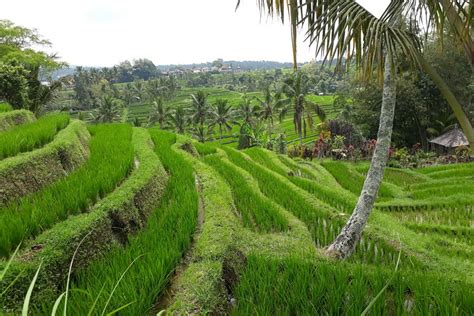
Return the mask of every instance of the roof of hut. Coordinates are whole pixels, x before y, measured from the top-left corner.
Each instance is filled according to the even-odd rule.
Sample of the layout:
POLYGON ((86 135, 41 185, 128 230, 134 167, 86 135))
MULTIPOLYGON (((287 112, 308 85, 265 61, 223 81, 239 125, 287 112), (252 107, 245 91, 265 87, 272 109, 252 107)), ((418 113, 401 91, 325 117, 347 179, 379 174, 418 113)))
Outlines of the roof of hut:
POLYGON ((437 144, 446 147, 452 148, 461 146, 465 146, 469 145, 467 139, 462 131, 457 127, 456 127, 442 135, 435 138, 429 141, 431 143, 437 144))

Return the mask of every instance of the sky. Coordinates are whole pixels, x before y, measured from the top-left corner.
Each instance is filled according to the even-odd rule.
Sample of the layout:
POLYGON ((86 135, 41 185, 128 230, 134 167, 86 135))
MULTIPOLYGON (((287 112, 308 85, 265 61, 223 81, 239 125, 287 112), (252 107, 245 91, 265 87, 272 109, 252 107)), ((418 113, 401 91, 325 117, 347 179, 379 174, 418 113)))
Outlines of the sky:
MULTIPOLYGON (((0 13, 0 19, 8 19, 18 25, 37 29, 42 36, 52 42, 52 47, 44 50, 57 53, 60 59, 72 65, 95 66, 112 66, 122 61, 143 58, 148 58, 156 64, 184 64, 206 62, 221 58, 225 60, 267 60, 285 62, 291 62, 290 26, 281 24, 280 20, 260 16, 255 0, 242 0, 239 9, 235 10, 236 0, 176 0, 172 1, 160 0, 82 0, 78 1, 54 0, 4 0, 0 13)), ((300 32, 298 47, 298 62, 305 62, 314 59, 314 52, 304 40, 304 33, 300 32)), ((380 15, 390 0, 357 0, 375 15, 380 15)))

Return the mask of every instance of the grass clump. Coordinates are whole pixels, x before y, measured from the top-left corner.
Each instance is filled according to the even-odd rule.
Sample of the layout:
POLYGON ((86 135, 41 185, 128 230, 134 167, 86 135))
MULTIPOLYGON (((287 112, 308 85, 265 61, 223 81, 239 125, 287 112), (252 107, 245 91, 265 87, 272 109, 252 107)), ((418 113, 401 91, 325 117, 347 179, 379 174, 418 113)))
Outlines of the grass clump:
MULTIPOLYGON (((237 303, 233 315, 360 315, 385 285, 394 272, 384 268, 371 269, 366 266, 324 262, 310 263, 295 258, 275 260, 254 256, 250 256, 245 270, 234 292, 237 303)), ((371 307, 369 313, 375 315, 399 315, 403 314, 426 315, 434 314, 455 315, 469 315, 473 309, 474 293, 466 283, 449 281, 436 274, 397 272, 392 280, 371 307)))
POLYGON ((242 217, 243 224, 247 227, 253 228, 254 230, 267 232, 274 231, 283 231, 288 229, 288 221, 270 201, 259 196, 248 184, 246 180, 231 164, 227 164, 220 158, 216 156, 209 156, 205 158, 205 162, 213 167, 229 184, 231 188, 234 202, 242 217))
POLYGON ((133 166, 133 147, 131 142, 132 130, 131 126, 123 124, 108 124, 104 125, 90 126, 89 131, 93 136, 90 142, 91 155, 87 162, 68 176, 31 195, 14 202, 0 209, 0 257, 6 257, 24 239, 37 235, 57 222, 65 219, 70 215, 87 211, 90 206, 113 190, 121 180, 129 174, 133 166))
POLYGON ((17 126, 0 134, 0 159, 2 159, 16 155, 19 153, 33 150, 33 149, 41 147, 52 140, 57 133, 57 132, 66 127, 69 123, 69 116, 66 114, 55 114, 53 115, 46 115, 34 122, 17 126))
POLYGON ((206 144, 198 142, 194 142, 193 144, 200 156, 206 156, 211 154, 215 154, 217 152, 216 147, 209 144, 206 144))
POLYGON ((0 102, 0 113, 4 112, 8 112, 13 110, 12 106, 8 103, 4 102, 0 102))
POLYGON ((169 182, 159 205, 148 220, 147 227, 138 234, 130 238, 125 248, 115 247, 102 259, 95 262, 86 270, 78 274, 75 282, 72 288, 81 291, 73 291, 69 308, 79 314, 86 314, 97 298, 96 305, 96 310, 102 310, 107 306, 106 313, 130 303, 128 307, 120 311, 120 315, 144 315, 150 313, 157 298, 166 285, 171 273, 190 244, 197 220, 198 199, 192 167, 179 155, 171 150, 170 146, 175 142, 177 136, 160 130, 154 129, 150 131, 156 147, 156 152, 170 176, 169 182), (124 276, 107 305, 108 296, 123 273, 137 257, 135 262, 124 276), (84 291, 90 294, 85 296, 84 291))

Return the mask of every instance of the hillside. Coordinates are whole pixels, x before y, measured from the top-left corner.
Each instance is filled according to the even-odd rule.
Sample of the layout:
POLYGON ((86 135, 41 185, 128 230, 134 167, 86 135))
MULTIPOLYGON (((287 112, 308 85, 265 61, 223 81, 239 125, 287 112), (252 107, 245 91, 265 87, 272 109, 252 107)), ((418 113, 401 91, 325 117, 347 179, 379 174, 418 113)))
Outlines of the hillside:
POLYGON ((324 249, 339 232, 354 207, 368 167, 367 162, 353 163, 329 160, 315 161, 294 160, 261 148, 238 151, 230 146, 197 142, 187 137, 160 130, 135 127, 123 123, 90 125, 56 116, 54 121, 62 122, 54 129, 46 129, 52 123, 41 118, 8 128, 0 136, 9 139, 29 134, 32 146, 20 147, 14 142, 1 142, 10 148, 0 162, 0 180, 4 182, 13 170, 21 192, 9 193, 3 198, 0 211, 0 270, 6 275, 0 279, 2 312, 20 311, 26 296, 32 314, 51 314, 52 308, 80 315, 118 312, 122 315, 141 315, 165 310, 172 314, 359 314, 367 308, 375 315, 427 314, 468 315, 474 308, 473 244, 474 167, 472 163, 436 166, 419 169, 388 169, 373 212, 362 239, 350 260, 339 262, 324 256, 324 249), (36 129, 44 130, 47 137, 34 133, 36 129), (32 178, 45 180, 40 183, 27 182, 32 178), (32 297, 26 295, 31 283, 32 297))

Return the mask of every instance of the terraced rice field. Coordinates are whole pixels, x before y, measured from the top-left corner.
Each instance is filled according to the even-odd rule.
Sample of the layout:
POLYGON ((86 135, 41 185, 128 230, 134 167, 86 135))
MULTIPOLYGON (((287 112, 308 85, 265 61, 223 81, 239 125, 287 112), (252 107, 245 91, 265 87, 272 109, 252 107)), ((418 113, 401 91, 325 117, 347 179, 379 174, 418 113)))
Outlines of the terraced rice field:
MULTIPOLYGON (((470 315, 474 309, 473 221, 474 163, 438 166, 416 170, 388 169, 372 215, 354 254, 348 261, 340 262, 325 256, 324 249, 340 231, 354 207, 368 167, 368 162, 356 163, 294 160, 260 148, 238 151, 229 146, 197 143, 189 138, 156 129, 133 128, 126 124, 81 126, 87 135, 74 145, 81 149, 83 161, 37 190, 9 200, 0 210, 0 307, 3 313, 18 313, 24 309, 35 315, 62 313, 73 315, 137 315, 156 314, 163 310, 171 314, 297 315, 304 314, 353 315, 365 312, 375 315, 470 315)), ((42 142, 20 155, 33 156, 55 142, 60 133, 72 138, 67 126, 48 142, 42 142)), ((48 159, 25 161, 47 169, 48 159)), ((13 128, 26 133, 30 122, 13 128)), ((1 161, 6 167, 14 155, 1 161)), ((74 119, 68 125, 81 127, 74 119)))

